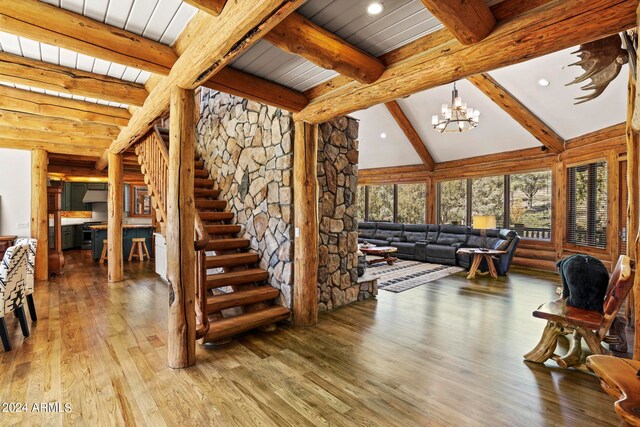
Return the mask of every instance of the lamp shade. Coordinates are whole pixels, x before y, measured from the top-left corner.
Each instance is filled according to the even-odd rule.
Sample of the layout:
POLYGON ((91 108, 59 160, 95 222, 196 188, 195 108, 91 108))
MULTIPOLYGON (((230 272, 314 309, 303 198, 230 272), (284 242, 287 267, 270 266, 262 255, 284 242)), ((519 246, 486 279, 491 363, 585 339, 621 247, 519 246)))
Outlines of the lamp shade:
POLYGON ((478 215, 473 217, 473 228, 478 229, 491 229, 496 227, 496 217, 493 215, 478 215))

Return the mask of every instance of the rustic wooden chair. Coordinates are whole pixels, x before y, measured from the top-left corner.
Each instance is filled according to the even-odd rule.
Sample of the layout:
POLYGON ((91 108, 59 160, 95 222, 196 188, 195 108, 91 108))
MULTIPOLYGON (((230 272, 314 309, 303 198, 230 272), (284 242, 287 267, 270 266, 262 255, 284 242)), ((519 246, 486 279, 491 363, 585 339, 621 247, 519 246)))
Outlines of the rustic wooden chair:
POLYGON ((29 337, 29 330, 24 310, 24 303, 26 292, 28 245, 26 244, 19 244, 11 247, 6 251, 0 264, 0 337, 5 351, 9 351, 12 349, 4 317, 13 311, 19 320, 24 337, 29 337))
POLYGON ((566 368, 583 364, 582 359, 582 347, 581 342, 583 338, 593 354, 608 354, 607 350, 601 345, 602 341, 609 343, 620 343, 620 337, 606 335, 633 285, 633 273, 629 256, 621 255, 618 260, 610 279, 604 302, 604 313, 582 309, 566 305, 566 299, 559 299, 542 305, 532 313, 534 317, 546 319, 547 323, 539 343, 533 350, 524 355, 524 359, 531 362, 542 363, 551 358, 562 368, 566 368), (563 356, 555 354, 559 336, 571 334, 569 351, 563 356))
POLYGON ((16 245, 26 244, 28 246, 27 259, 27 279, 25 285, 27 304, 32 321, 37 321, 37 315, 33 296, 35 288, 35 269, 37 246, 37 240, 30 238, 21 238, 16 240, 16 245))

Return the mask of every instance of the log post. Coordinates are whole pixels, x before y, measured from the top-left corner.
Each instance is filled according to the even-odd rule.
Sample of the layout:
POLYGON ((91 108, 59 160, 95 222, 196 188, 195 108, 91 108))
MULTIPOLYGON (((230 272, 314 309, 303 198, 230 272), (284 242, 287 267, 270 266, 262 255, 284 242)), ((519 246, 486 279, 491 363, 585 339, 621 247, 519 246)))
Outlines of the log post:
POLYGON ((108 245, 108 282, 118 282, 123 280, 123 215, 124 189, 123 172, 122 155, 109 152, 108 159, 108 229, 107 233, 108 245))
POLYGON ((36 253, 35 272, 35 280, 48 280, 48 245, 49 227, 47 199, 47 173, 48 153, 42 149, 37 149, 32 151, 31 166, 31 216, 30 221, 31 237, 37 240, 38 244, 36 253))
POLYGON ((317 149, 318 127, 304 122, 295 121, 294 148, 294 203, 295 209, 294 220, 295 230, 294 253, 294 273, 295 281, 293 301, 293 318, 295 326, 314 326, 317 322, 318 315, 317 288, 318 260, 318 221, 317 172, 317 149))
POLYGON ((626 131, 627 155, 627 195, 628 199, 627 216, 627 254, 635 264, 635 270, 634 285, 629 295, 629 300, 632 304, 628 304, 627 308, 633 305, 634 321, 634 340, 633 359, 640 361, 640 276, 637 263, 640 250, 640 231, 639 227, 640 213, 640 181, 639 165, 640 157, 639 136, 633 127, 634 111, 637 99, 637 91, 636 80, 630 73, 628 87, 628 100, 626 131))
POLYGON ((563 248, 566 231, 566 184, 565 167, 564 162, 557 158, 552 167, 553 202, 552 209, 552 238, 554 246, 556 260, 562 259, 563 255, 563 248))
POLYGON ((169 148, 167 218, 166 234, 167 238, 167 277, 169 284, 168 347, 168 363, 170 368, 184 368, 195 364, 196 319, 195 314, 195 269, 194 226, 195 214, 194 191, 195 103, 193 91, 174 86, 171 90, 170 103, 170 143, 169 148))

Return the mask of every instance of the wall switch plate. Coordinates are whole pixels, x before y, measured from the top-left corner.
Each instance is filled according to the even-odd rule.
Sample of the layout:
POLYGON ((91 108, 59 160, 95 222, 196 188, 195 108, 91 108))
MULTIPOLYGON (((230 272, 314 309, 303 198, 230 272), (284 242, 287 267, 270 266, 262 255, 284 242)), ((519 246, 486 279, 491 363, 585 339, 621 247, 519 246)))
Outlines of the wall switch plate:
POLYGON ((295 227, 295 236, 296 238, 300 236, 300 229, 297 227, 295 227))
POLYGON ((28 223, 19 223, 17 228, 20 229, 28 229, 30 228, 30 224, 28 223))

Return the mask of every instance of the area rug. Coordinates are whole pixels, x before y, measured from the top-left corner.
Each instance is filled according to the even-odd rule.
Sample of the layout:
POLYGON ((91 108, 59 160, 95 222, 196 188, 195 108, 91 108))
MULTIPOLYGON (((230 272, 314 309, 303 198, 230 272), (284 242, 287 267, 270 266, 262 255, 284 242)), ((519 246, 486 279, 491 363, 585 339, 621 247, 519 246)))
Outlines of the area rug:
MULTIPOLYGON (((406 260, 399 260, 393 265, 389 265, 385 262, 375 263, 367 267, 366 273, 378 277, 378 288, 390 292, 399 293, 427 283, 443 277, 463 271, 465 269, 460 267, 406 260)), ((368 257, 368 259, 373 259, 376 257, 368 257)))

